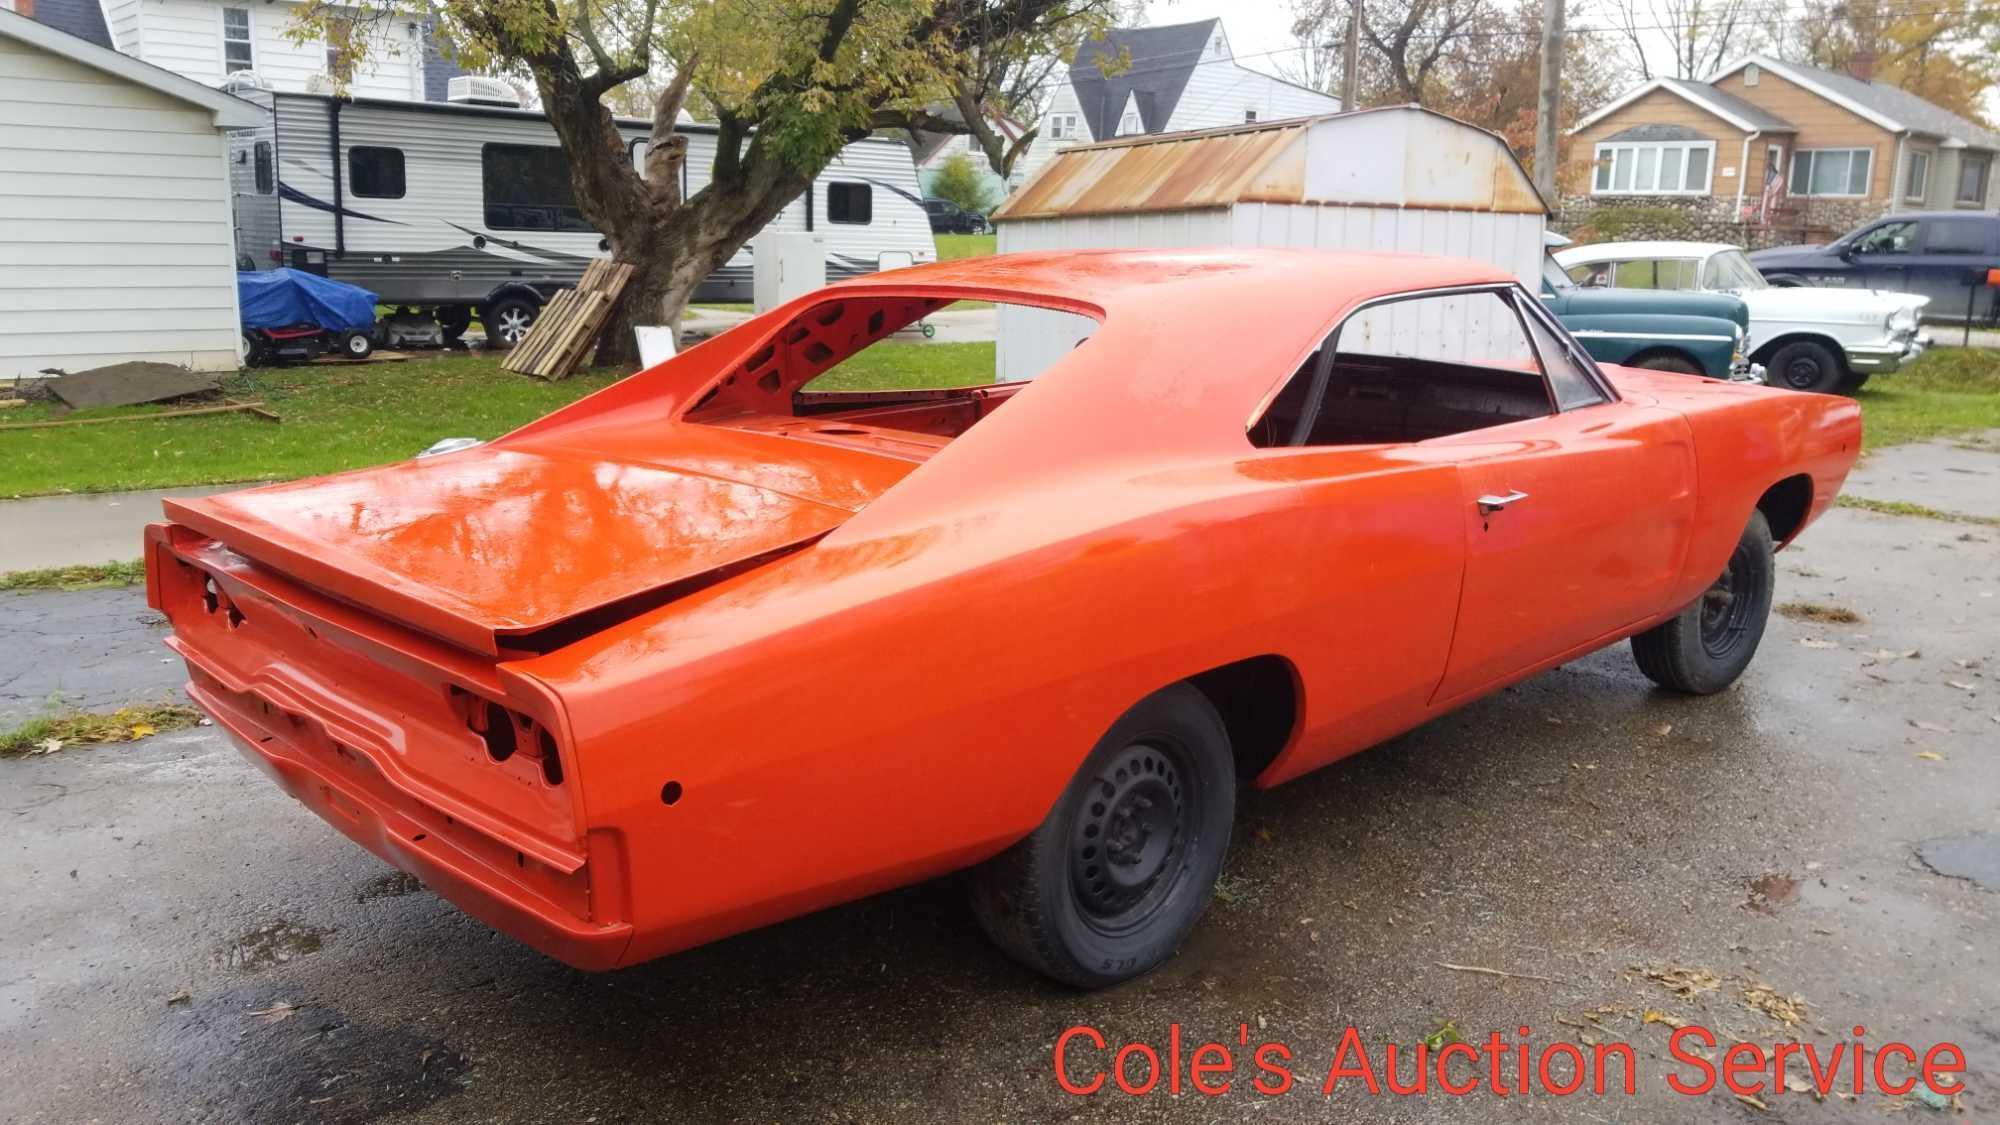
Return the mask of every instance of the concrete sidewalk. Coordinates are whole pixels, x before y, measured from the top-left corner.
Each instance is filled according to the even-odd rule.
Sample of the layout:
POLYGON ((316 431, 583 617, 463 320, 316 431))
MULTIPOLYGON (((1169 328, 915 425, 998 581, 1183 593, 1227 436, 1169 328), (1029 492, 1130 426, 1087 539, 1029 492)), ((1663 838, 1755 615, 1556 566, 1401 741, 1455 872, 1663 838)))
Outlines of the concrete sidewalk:
POLYGON ((67 495, 0 501, 0 573, 63 566, 94 564, 135 559, 142 554, 142 536, 145 525, 163 518, 160 499, 170 496, 195 498, 246 486, 239 485, 201 486, 132 492, 67 495))

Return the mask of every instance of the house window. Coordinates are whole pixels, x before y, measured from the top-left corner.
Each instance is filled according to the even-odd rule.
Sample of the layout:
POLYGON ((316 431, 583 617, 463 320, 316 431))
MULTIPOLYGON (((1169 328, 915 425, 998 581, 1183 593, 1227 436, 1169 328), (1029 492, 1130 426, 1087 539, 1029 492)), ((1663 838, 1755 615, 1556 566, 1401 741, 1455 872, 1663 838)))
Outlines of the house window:
POLYGON ((1921 201, 1927 197, 1931 153, 1912 150, 1909 155, 1904 192, 1904 198, 1909 201, 1921 201))
POLYGON ((1246 108, 1244 112, 1244 121, 1247 123, 1255 123, 1258 119, 1258 111, 1253 108, 1246 108))
POLYGON ((1078 125, 1077 114, 1051 114, 1049 118, 1049 137, 1053 140, 1070 139, 1078 136, 1078 125))
POLYGON ((827 220, 834 223, 864 225, 872 223, 872 188, 867 184, 847 182, 830 182, 827 186, 827 220))
POLYGON ((1134 135, 1142 132, 1140 117, 1136 111, 1128 111, 1121 118, 1117 134, 1121 136, 1134 135))
POLYGON ((1713 141, 1634 144, 1599 144, 1596 149, 1596 166, 1593 194, 1703 194, 1710 191, 1713 141))
POLYGON ((254 60, 250 12, 248 8, 222 8, 222 18, 225 73, 254 69, 254 60))
POLYGON ((349 149, 349 177, 352 194, 358 197, 375 198, 402 198, 405 194, 404 153, 398 148, 355 146, 349 149))
POLYGON ((253 152, 254 162, 254 178, 256 193, 260 195, 270 195, 275 190, 271 142, 259 141, 254 144, 253 152))
POLYGON ((1743 73, 1743 85, 1748 86, 1758 86, 1761 74, 1760 67, 1753 63, 1745 66, 1743 73))
POLYGON ((1793 153, 1788 189, 1792 195, 1823 197, 1866 197, 1869 193, 1873 150, 1868 148, 1850 149, 1797 150, 1793 153))
POLYGON ((593 229, 583 218, 575 202, 566 159, 559 147, 498 144, 485 144, 481 150, 483 207, 487 228, 498 230, 519 230, 589 232, 593 229))
POLYGON ((1956 201, 1962 204, 1983 205, 1987 193, 1992 157, 1988 155, 1976 155, 1966 152, 1961 155, 1960 173, 1956 201))

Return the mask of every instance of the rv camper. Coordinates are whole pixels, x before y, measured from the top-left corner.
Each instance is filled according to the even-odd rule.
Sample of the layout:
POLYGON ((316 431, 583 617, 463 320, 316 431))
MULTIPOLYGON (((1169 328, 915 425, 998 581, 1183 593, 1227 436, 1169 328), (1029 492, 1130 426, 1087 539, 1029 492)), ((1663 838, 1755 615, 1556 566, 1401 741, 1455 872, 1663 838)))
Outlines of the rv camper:
MULTIPOLYGON (((509 87, 486 78, 454 77, 448 102, 411 102, 272 92, 240 82, 231 91, 270 110, 267 126, 229 135, 239 268, 266 270, 283 264, 374 290, 385 304, 426 311, 454 341, 477 315, 496 346, 511 346, 521 338, 546 300, 577 281, 590 259, 608 252, 608 243, 581 217, 555 133, 540 113, 520 109, 509 87)), ((830 280, 935 259, 936 251, 907 145, 871 138, 849 145, 771 227, 824 234, 830 280)), ((708 182, 716 143, 715 128, 684 120, 677 128, 690 139, 683 188, 690 196, 708 182)), ((707 279, 697 300, 750 300, 752 270, 748 246, 707 279)), ((617 123, 635 165, 643 170, 650 122, 623 118, 617 123)))

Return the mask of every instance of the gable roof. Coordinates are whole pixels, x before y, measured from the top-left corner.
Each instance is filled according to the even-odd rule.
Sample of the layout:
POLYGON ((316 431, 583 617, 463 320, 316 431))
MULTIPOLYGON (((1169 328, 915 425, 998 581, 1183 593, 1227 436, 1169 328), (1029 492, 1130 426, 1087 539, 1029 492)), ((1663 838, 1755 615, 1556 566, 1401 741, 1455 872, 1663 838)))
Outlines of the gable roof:
POLYGON ((266 122, 264 109, 151 64, 145 63, 10 11, 0 10, 0 34, 35 46, 84 65, 210 111, 218 128, 252 128, 266 122))
POLYGON ((1726 65, 1707 80, 1714 83, 1754 64, 1820 96, 1892 132, 1914 131, 1940 136, 1963 145, 2000 149, 2000 135, 1899 87, 1883 82, 1863 80, 1849 75, 1753 54, 1726 65))
POLYGON ((113 45, 98 0, 36 0, 29 18, 103 48, 110 49, 113 45))
POLYGON ((1146 132, 1163 131, 1220 19, 1213 18, 1184 24, 1107 30, 1101 38, 1088 38, 1079 46, 1068 73, 1091 138, 1104 141, 1115 135, 1119 118, 1129 100, 1136 102, 1146 132), (1105 63, 1115 67, 1121 57, 1129 58, 1129 65, 1120 73, 1107 76, 1104 72, 1105 63))
POLYGON ((1641 85, 1577 122, 1570 133, 1583 130, 1655 91, 1661 91, 1680 98, 1745 132, 1796 132, 1796 127, 1783 119, 1741 98, 1704 83, 1680 79, 1658 78, 1641 85))

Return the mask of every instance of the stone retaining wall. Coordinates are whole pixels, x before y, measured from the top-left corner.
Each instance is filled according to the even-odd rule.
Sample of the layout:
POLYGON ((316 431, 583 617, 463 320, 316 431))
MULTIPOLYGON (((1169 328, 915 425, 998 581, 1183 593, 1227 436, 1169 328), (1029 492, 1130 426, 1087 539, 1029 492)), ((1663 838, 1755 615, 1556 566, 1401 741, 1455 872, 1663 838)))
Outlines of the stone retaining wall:
MULTIPOLYGON (((1826 242, 1889 210, 1884 201, 1810 198, 1787 198, 1772 214, 1768 223, 1739 217, 1735 197, 1631 195, 1563 195, 1550 225, 1557 231, 1582 243, 1633 240, 1679 240, 1725 242, 1753 249, 1779 245, 1826 242)), ((1746 201, 1746 209, 1754 207, 1754 201, 1746 201)))

